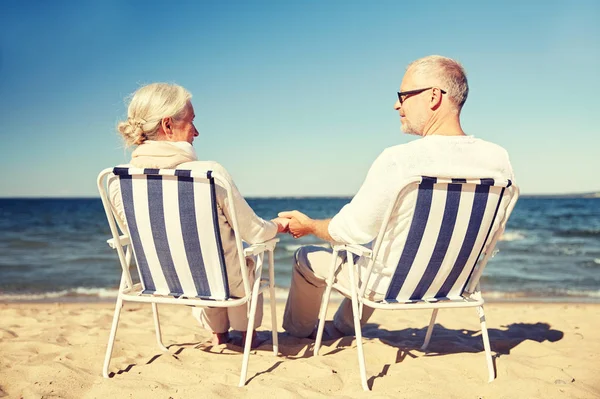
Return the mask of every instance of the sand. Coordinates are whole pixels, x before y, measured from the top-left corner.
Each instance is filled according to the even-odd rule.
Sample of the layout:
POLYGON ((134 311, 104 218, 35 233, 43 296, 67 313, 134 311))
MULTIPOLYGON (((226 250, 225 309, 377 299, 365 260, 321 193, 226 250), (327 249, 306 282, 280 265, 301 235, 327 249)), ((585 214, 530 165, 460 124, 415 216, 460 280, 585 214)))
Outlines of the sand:
MULTIPOLYGON (((266 316, 259 334, 266 342, 251 352, 247 385, 241 389, 237 387, 242 358, 241 349, 233 343, 214 347, 209 344, 210 333, 200 329, 186 307, 160 306, 164 340, 169 349, 168 353, 161 352, 155 341, 150 305, 126 304, 122 314, 110 370, 113 378, 103 379, 101 371, 114 305, 109 303, 0 303, 0 398, 196 398, 205 397, 241 398, 350 397, 465 398, 600 398, 600 304, 518 303, 488 303, 485 307, 497 375, 495 382, 487 383, 487 369, 475 309, 440 310, 428 353, 420 350, 431 311, 377 311, 364 329, 368 379, 373 392, 364 392, 361 387, 358 369, 356 342, 353 336, 327 340, 319 357, 312 357, 312 340, 295 338, 279 332, 280 354, 274 357, 270 339, 270 320, 266 316)), ((284 303, 278 305, 278 321, 280 326, 284 303)))

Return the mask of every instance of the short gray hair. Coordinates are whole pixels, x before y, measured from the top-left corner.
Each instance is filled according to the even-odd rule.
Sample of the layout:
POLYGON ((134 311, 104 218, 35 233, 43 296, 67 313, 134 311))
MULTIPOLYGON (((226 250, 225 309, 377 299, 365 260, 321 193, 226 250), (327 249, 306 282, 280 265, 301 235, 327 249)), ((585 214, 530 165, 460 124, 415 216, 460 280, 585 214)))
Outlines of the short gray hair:
POLYGON ((185 116, 186 105, 190 100, 192 96, 187 90, 180 86, 175 84, 161 83, 153 83, 141 87, 130 96, 131 99, 128 105, 128 115, 127 120, 118 123, 117 129, 122 136, 127 146, 141 144, 147 140, 152 140, 156 139, 162 119, 167 117, 171 117, 175 120, 179 120, 185 116))
POLYGON ((415 74, 431 81, 431 85, 439 85, 440 88, 446 91, 448 96, 457 107, 460 112, 467 98, 469 90, 468 83, 465 71, 462 65, 453 59, 437 55, 431 55, 414 61, 407 66, 407 71, 410 70, 415 74))

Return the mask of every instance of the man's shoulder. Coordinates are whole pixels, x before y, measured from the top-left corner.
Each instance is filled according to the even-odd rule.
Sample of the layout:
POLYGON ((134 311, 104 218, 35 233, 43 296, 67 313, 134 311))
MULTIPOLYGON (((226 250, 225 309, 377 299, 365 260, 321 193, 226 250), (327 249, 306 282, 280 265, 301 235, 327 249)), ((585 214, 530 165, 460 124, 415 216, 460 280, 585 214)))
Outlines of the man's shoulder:
POLYGON ((493 142, 481 139, 476 139, 475 145, 477 146, 477 151, 485 154, 489 154, 497 159, 502 160, 510 164, 509 159, 508 151, 505 148, 498 144, 493 142))
POLYGON ((495 143, 470 135, 468 136, 427 136, 420 140, 416 140, 408 144, 412 145, 410 149, 415 150, 421 147, 425 148, 428 147, 442 147, 446 149, 457 148, 455 149, 464 148, 477 148, 477 150, 500 152, 506 152, 506 150, 501 146, 495 143))
POLYGON ((440 143, 435 142, 438 140, 429 140, 425 138, 419 138, 406 143, 396 145, 385 148, 382 152, 380 156, 382 158, 396 158, 414 154, 423 151, 427 151, 427 149, 433 146, 438 146, 440 143))
POLYGON ((386 148, 382 151, 381 156, 389 157, 393 157, 406 152, 411 152, 414 148, 418 147, 421 140, 415 140, 410 142, 396 145, 392 146, 386 148))
POLYGON ((398 162, 404 163, 408 160, 413 158, 418 154, 424 151, 423 146, 423 140, 414 140, 407 143, 399 144, 385 148, 383 150, 377 158, 376 162, 380 164, 398 164, 398 162))
POLYGON ((486 140, 479 138, 477 138, 473 137, 474 144, 484 146, 488 146, 488 147, 504 151, 506 151, 502 146, 496 143, 486 140))
POLYGON ((506 152, 506 150, 501 146, 495 143, 472 136, 428 136, 411 141, 407 143, 397 145, 385 148, 382 153, 389 156, 405 152, 410 153, 421 150, 421 149, 425 150, 432 147, 437 147, 452 148, 454 143, 463 146, 485 148, 498 151, 506 152))

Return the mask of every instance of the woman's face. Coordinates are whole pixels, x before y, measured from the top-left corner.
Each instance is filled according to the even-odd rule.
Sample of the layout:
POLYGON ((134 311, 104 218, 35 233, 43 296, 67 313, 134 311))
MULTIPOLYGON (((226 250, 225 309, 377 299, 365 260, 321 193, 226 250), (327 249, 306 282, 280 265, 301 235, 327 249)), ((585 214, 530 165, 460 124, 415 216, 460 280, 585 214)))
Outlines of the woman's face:
POLYGON ((172 141, 185 141, 193 145, 193 139, 199 135, 193 123, 195 116, 194 110, 191 102, 187 102, 184 118, 173 122, 172 131, 172 141))

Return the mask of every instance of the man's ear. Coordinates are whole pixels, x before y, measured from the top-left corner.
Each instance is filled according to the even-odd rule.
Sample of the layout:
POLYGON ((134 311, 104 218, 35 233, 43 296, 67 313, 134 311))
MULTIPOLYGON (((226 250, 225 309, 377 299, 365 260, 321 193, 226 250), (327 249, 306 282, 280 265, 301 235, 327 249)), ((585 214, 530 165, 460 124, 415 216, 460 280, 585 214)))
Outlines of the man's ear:
POLYGON ((441 104, 442 100, 442 94, 439 88, 436 87, 431 90, 430 109, 434 110, 438 109, 441 104))

